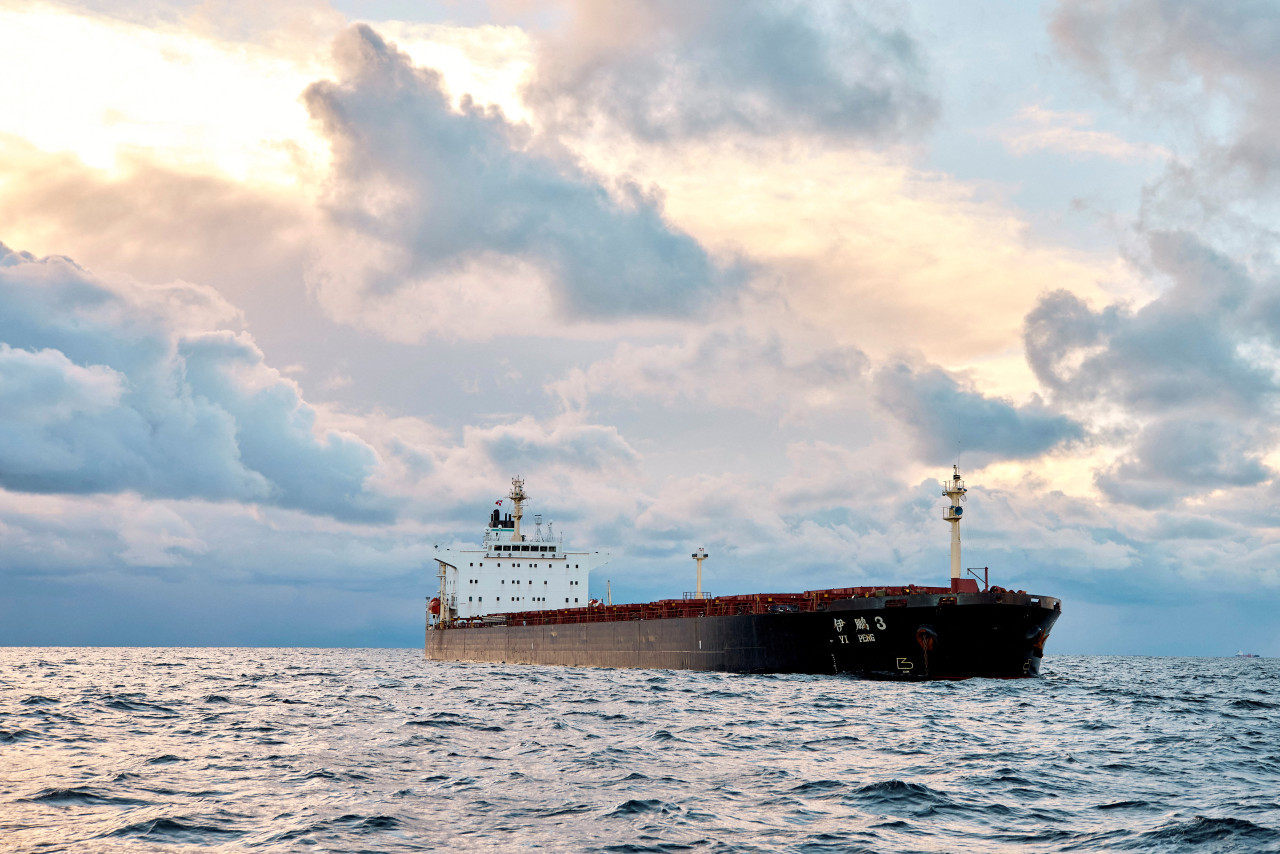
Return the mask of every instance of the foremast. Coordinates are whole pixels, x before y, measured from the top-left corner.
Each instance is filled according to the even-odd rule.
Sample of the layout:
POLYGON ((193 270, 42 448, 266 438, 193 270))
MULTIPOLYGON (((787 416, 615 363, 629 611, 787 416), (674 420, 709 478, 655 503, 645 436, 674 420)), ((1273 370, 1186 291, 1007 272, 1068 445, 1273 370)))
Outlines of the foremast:
POLYGON ((950 482, 944 481, 943 495, 949 499, 949 506, 945 508, 943 518, 951 524, 951 590, 957 590, 962 576, 961 561, 961 547, 960 524, 963 512, 962 504, 965 500, 966 488, 959 472, 958 464, 953 466, 953 477, 950 482))

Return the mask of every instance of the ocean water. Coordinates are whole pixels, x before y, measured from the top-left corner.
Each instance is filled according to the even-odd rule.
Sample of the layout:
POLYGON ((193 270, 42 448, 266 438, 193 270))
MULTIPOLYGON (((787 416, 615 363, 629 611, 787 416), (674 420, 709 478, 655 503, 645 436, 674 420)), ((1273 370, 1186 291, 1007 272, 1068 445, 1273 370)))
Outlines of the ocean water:
POLYGON ((756 676, 425 662, 417 650, 0 648, 0 851, 215 851, 912 852, 1280 852, 1280 660, 1049 656, 1040 680, 878 684, 840 677, 756 676))

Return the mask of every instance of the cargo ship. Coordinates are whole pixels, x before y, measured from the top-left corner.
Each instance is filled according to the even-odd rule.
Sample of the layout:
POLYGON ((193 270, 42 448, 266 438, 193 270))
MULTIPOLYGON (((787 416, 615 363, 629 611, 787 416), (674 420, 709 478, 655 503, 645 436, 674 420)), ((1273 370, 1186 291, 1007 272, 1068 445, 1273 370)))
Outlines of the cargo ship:
POLYGON ((949 586, 879 585, 778 593, 714 596, 701 590, 702 563, 710 556, 702 548, 691 554, 697 565, 697 589, 679 599, 620 605, 588 599, 588 573, 607 562, 608 554, 567 549, 562 537, 536 515, 533 533, 521 532, 526 495, 522 478, 513 478, 507 514, 498 500, 478 548, 436 548, 438 591, 428 602, 425 653, 428 660, 592 667, 673 669, 752 673, 842 674, 865 678, 900 680, 1033 677, 1039 674, 1047 638, 1061 611, 1060 599, 990 585, 985 567, 980 588, 976 570, 962 577, 960 526, 967 491, 957 465, 941 493, 949 500, 942 517, 951 525, 951 570, 949 586))

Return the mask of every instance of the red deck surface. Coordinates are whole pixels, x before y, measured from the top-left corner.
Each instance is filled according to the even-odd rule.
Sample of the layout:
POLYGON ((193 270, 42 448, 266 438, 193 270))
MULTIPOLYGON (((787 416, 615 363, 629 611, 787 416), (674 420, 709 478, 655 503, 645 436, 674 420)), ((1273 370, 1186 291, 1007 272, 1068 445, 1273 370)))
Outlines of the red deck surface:
MULTIPOLYGON (((548 625, 601 622, 758 614, 776 612, 808 612, 818 610, 820 605, 838 600, 863 597, 905 596, 915 594, 950 594, 952 588, 909 585, 900 587, 855 587, 808 591, 796 594, 759 594, 719 597, 707 599, 667 599, 649 603, 616 605, 590 605, 585 607, 544 611, 511 612, 493 617, 505 617, 506 625, 548 625)), ((454 627, 479 627, 486 624, 481 617, 456 622, 454 627)))

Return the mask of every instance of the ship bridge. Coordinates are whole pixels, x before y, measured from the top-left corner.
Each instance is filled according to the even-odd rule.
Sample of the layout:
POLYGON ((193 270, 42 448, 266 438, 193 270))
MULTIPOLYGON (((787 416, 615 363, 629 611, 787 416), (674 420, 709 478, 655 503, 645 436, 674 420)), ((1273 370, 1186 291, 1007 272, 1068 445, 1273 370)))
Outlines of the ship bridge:
POLYGON ((534 531, 522 534, 523 504, 528 499, 522 478, 517 477, 512 480, 512 491, 506 498, 513 507, 506 515, 499 509, 492 510, 479 548, 437 548, 434 558, 437 563, 440 586, 433 609, 445 621, 476 618, 516 611, 545 611, 589 605, 588 584, 590 571, 608 562, 608 553, 569 550, 550 521, 544 528, 540 514, 534 517, 534 531))

